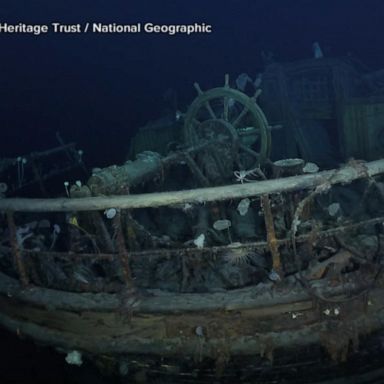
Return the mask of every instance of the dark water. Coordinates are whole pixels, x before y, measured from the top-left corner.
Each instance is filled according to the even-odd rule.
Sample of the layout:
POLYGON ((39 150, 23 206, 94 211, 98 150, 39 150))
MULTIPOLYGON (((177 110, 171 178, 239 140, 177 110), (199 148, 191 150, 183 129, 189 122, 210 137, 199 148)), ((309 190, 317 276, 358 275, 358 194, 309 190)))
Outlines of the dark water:
POLYGON ((195 366, 190 368, 180 362, 180 373, 172 373, 159 369, 160 364, 153 366, 152 370, 136 370, 126 376, 122 376, 115 372, 111 373, 104 370, 102 374, 93 364, 86 360, 81 367, 68 365, 65 361, 65 354, 56 352, 53 348, 36 345, 30 341, 1 330, 0 334, 2 342, 0 348, 0 353, 2 361, 0 373, 0 383, 41 383, 74 384, 86 383, 101 384, 154 383, 158 384, 183 383, 234 383, 232 382, 267 384, 283 383, 288 384, 347 384, 351 383, 364 384, 383 383, 383 334, 377 334, 367 338, 362 338, 359 353, 350 355, 347 363, 334 363, 318 347, 308 348, 304 350, 292 350, 291 353, 276 354, 273 365, 268 361, 257 357, 236 359, 230 363, 222 375, 218 377, 214 372, 212 363, 208 362, 200 364, 197 370, 195 366))
POLYGON ((2 118, 0 152, 3 156, 14 157, 56 144, 54 133, 59 130, 68 141, 76 141, 85 152, 85 159, 91 166, 119 163, 125 159, 130 138, 135 131, 149 120, 157 118, 166 107, 163 95, 171 88, 178 93, 178 107, 183 111, 196 95, 192 83, 197 80, 204 89, 223 84, 224 73, 228 73, 234 78, 244 71, 253 77, 264 68, 260 53, 272 51, 276 60, 283 62, 312 57, 312 43, 318 41, 325 55, 336 57, 350 55, 358 58, 374 69, 384 66, 384 55, 382 48, 384 2, 377 0, 297 0, 289 2, 282 0, 203 1, 199 0, 178 2, 167 0, 160 3, 154 0, 126 2, 116 0, 113 5, 104 1, 83 1, 81 6, 73 0, 51 2, 44 0, 33 3, 23 0, 16 2, 3 2, 0 7, 1 22, 43 24, 58 22, 72 24, 89 22, 122 23, 152 22, 162 24, 204 23, 212 24, 212 34, 165 36, 142 34, 131 35, 105 34, 47 34, 40 36, 13 34, 0 34, 2 54, 0 81, 0 112, 2 118))
POLYGON ((28 340, 22 339, 3 330, 1 330, 2 347, 0 349, 0 353, 2 361, 1 365, 0 379, 1 383, 46 383, 69 384, 91 382, 96 384, 107 383, 108 379, 102 379, 99 373, 93 366, 87 365, 81 368, 74 368, 66 363, 64 359, 65 355, 57 353, 54 349, 46 347, 38 346, 28 340))

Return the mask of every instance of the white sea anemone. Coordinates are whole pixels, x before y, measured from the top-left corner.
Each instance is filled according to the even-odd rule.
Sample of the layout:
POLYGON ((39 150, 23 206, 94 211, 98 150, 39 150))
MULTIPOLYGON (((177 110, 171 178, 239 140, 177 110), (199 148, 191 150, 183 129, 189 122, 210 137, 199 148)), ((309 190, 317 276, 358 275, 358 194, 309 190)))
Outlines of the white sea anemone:
MULTIPOLYGON (((223 254, 223 260, 227 263, 233 265, 241 265, 248 264, 252 258, 252 253, 247 249, 241 248, 231 247, 227 249, 226 249, 224 253, 223 254)), ((237 244, 239 243, 234 243, 231 245, 237 244)))
POLYGON ((196 247, 200 249, 204 247, 205 240, 205 236, 204 234, 200 234, 193 242, 196 247))
POLYGON ((114 208, 109 208, 104 211, 105 216, 109 219, 113 219, 116 215, 117 214, 117 210, 114 208))
POLYGON ((251 202, 249 198, 245 198, 240 201, 237 207, 237 209, 239 213, 241 216, 245 216, 247 213, 251 202))
POLYGON ((83 362, 81 353, 78 351, 74 350, 66 354, 66 356, 65 359, 68 364, 73 365, 81 366, 83 362))
POLYGON ((319 171, 319 168, 315 163, 307 162, 303 168, 303 172, 306 173, 315 173, 319 171))
POLYGON ((229 228, 230 226, 231 228, 231 221, 229 220, 224 219, 222 220, 218 220, 213 223, 213 228, 216 230, 221 231, 229 228))

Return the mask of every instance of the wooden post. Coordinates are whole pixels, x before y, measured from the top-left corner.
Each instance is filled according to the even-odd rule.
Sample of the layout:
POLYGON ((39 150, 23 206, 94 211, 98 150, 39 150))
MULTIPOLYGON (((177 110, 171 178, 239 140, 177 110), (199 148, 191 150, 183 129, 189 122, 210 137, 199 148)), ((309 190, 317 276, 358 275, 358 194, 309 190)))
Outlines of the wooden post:
POLYGON ((116 245, 122 267, 124 275, 124 279, 128 289, 133 290, 134 287, 131 270, 129 264, 129 257, 128 252, 126 248, 124 236, 122 228, 121 214, 118 211, 113 219, 113 225, 116 235, 116 245))
POLYGON ((278 244, 275 231, 272 213, 270 203, 269 196, 266 194, 261 196, 261 202, 264 213, 265 224, 267 233, 267 240, 268 244, 272 257, 272 266, 273 270, 281 276, 281 263, 280 256, 278 248, 278 244))

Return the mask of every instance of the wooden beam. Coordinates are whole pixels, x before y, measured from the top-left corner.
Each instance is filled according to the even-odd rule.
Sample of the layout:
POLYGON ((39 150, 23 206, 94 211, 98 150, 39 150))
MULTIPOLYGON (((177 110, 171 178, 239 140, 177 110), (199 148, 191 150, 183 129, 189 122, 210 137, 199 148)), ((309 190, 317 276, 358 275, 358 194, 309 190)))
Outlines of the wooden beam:
MULTIPOLYGON (((213 311, 233 311, 281 305, 310 300, 311 296, 309 292, 297 284, 285 290, 274 290, 272 281, 261 285, 210 293, 177 293, 162 291, 158 289, 147 289, 145 295, 141 295, 135 310, 143 314, 158 313, 166 314, 179 313, 213 311)), ((39 307, 52 308, 78 312, 87 311, 115 311, 121 307, 121 293, 77 293, 39 287, 35 286, 31 289, 24 289, 19 281, 0 272, 0 296, 7 296, 15 300, 39 307)), ((316 288, 316 292, 323 297, 332 298, 339 296, 344 297, 359 293, 367 289, 368 283, 361 281, 361 274, 355 273, 353 282, 335 286, 328 286, 328 281, 324 279, 319 281, 316 288)), ((384 289, 379 287, 384 302, 384 289)), ((373 276, 367 276, 368 280, 373 276)))
POLYGON ((249 183, 179 191, 132 195, 79 198, 34 199, 22 198, 8 198, 0 199, 0 211, 47 212, 59 212, 103 210, 109 208, 132 209, 150 207, 156 207, 187 203, 200 203, 249 197, 253 197, 268 194, 291 191, 316 187, 323 184, 346 184, 360 178, 369 177, 384 173, 384 159, 367 163, 348 165, 342 168, 317 173, 249 183))

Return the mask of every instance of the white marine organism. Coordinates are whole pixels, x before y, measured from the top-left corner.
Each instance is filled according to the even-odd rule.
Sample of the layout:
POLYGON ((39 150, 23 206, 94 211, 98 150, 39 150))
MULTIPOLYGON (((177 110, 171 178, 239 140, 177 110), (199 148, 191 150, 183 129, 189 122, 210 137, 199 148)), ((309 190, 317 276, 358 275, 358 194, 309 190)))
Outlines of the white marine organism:
POLYGON ((205 201, 203 198, 204 197, 198 196, 200 197, 196 197, 198 198, 196 199, 199 204, 201 204, 205 205, 206 202, 205 201))
POLYGON ((318 42, 314 42, 312 45, 313 54, 315 59, 319 59, 324 57, 322 50, 319 43, 318 42))
POLYGON ((202 326, 200 325, 196 327, 195 330, 195 334, 199 337, 204 337, 204 330, 202 326))
POLYGON ((327 209, 330 216, 333 217, 337 216, 340 212, 341 214, 341 207, 339 203, 333 203, 329 205, 327 209))
MULTIPOLYGON (((234 266, 239 266, 247 264, 249 264, 252 259, 253 254, 248 250, 243 248, 232 247, 225 250, 222 255, 223 257, 224 262, 234 266)), ((232 243, 232 245, 237 244, 242 245, 239 243, 232 243)))
POLYGON ((232 98, 229 98, 228 101, 228 107, 231 109, 235 106, 236 102, 236 100, 232 98))
POLYGON ((75 280, 80 282, 84 284, 89 284, 89 280, 79 272, 77 271, 76 270, 73 274, 73 276, 75 280))
POLYGON ((67 196, 68 197, 70 197, 69 188, 69 183, 68 181, 64 181, 64 184, 63 182, 67 196))
POLYGON ((303 168, 303 172, 306 173, 315 173, 319 171, 319 167, 314 163, 310 162, 307 162, 303 168))
POLYGON ((236 181, 240 182, 243 184, 245 180, 245 182, 249 182, 256 181, 253 179, 248 178, 251 177, 260 177, 261 175, 260 169, 258 168, 253 168, 255 169, 245 170, 237 170, 233 172, 234 175, 236 179, 236 181))
POLYGON ((18 227, 16 231, 16 240, 19 247, 20 248, 22 249, 23 247, 23 243, 26 242, 24 241, 32 236, 33 236, 33 232, 31 232, 31 228, 27 225, 23 227, 18 227))
POLYGON ((213 223, 213 228, 218 231, 221 231, 229 228, 230 226, 231 228, 231 221, 226 219, 221 219, 223 220, 218 220, 213 223))
POLYGON ((61 230, 60 226, 58 224, 54 224, 53 227, 53 233, 57 235, 60 234, 61 230))
POLYGON ((269 272, 268 277, 270 280, 275 282, 281 280, 281 278, 279 274, 273 269, 269 272))
POLYGON ((181 111, 177 110, 175 113, 175 120, 178 121, 182 119, 184 115, 181 111))
POLYGON ((79 180, 78 179, 75 183, 75 185, 79 188, 83 187, 82 186, 82 182, 79 180))
POLYGON ((17 164, 18 180, 18 186, 21 187, 24 177, 24 167, 27 162, 27 159, 24 157, 19 156, 16 160, 17 160, 17 164))
POLYGON ((104 211, 104 215, 105 215, 107 219, 112 219, 116 216, 117 212, 118 211, 114 208, 109 208, 104 211))
POLYGON ((58 224, 54 224, 53 226, 52 235, 51 246, 50 244, 49 250, 52 250, 54 247, 56 243, 58 237, 61 231, 61 229, 59 225, 58 224))
POLYGON ((182 208, 183 211, 186 212, 191 211, 189 210, 193 209, 193 205, 190 203, 185 203, 182 208))
POLYGON ((241 216, 245 216, 247 213, 251 202, 249 198, 243 198, 239 203, 237 207, 237 210, 241 216))
POLYGON ((262 73, 258 73, 253 83, 255 88, 255 89, 260 88, 260 87, 262 83, 262 79, 263 75, 262 73))
POLYGON ((197 238, 193 240, 194 245, 198 248, 200 248, 198 249, 204 248, 205 240, 205 236, 204 234, 200 234, 197 238))
POLYGON ((75 350, 72 351, 67 353, 65 359, 68 364, 73 365, 81 366, 83 362, 82 359, 82 355, 79 351, 75 350))
POLYGON ((323 313, 324 315, 329 316, 331 314, 331 310, 327 308, 323 311, 323 313))
POLYGON ((120 361, 119 364, 119 373, 121 376, 125 376, 128 375, 129 371, 130 371, 129 367, 129 363, 126 361, 120 361))

